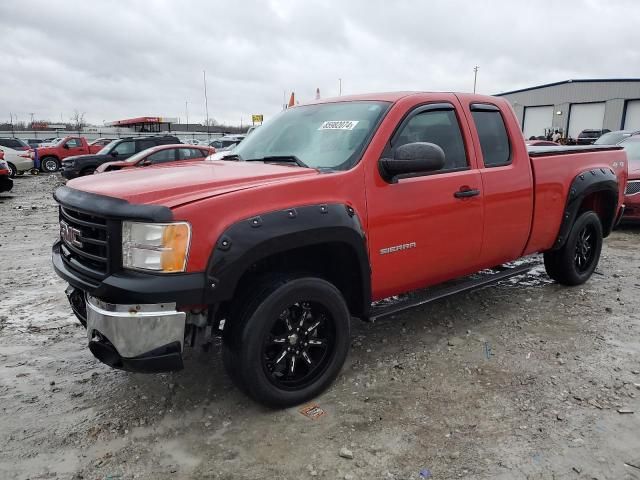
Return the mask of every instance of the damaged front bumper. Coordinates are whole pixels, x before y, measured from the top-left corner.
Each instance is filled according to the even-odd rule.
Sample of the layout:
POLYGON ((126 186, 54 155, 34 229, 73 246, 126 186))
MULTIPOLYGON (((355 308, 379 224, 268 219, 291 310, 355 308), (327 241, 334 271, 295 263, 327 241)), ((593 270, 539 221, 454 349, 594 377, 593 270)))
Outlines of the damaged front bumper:
POLYGON ((144 304, 117 304, 107 303, 71 287, 66 293, 73 309, 80 321, 86 324, 90 351, 102 362, 114 368, 136 372, 158 372, 178 370, 183 368, 182 354, 184 343, 186 316, 184 312, 176 311, 176 303, 144 304), (82 318, 83 312, 87 317, 82 318))

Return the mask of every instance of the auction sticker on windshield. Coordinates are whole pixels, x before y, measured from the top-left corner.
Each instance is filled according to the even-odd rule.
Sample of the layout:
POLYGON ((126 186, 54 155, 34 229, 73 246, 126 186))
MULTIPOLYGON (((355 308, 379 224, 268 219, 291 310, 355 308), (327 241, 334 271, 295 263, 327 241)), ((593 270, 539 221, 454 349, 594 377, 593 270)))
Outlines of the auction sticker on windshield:
POLYGON ((319 130, 353 130, 360 121, 324 121, 318 129, 319 130))

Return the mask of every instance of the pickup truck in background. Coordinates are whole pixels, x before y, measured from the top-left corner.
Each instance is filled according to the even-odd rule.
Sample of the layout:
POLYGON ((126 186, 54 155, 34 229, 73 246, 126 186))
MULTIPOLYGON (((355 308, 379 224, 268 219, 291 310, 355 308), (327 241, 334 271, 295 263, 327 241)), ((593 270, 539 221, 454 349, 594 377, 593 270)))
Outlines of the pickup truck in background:
POLYGON ((54 192, 60 207, 60 238, 52 249, 54 271, 69 283, 67 294, 73 311, 87 329, 89 350, 101 361, 115 368, 145 372, 181 369, 184 346, 207 345, 215 334, 223 337, 223 363, 234 382, 257 401, 276 407, 296 405, 324 391, 337 376, 349 351, 350 318, 373 319, 524 272, 523 267, 500 267, 490 280, 479 281, 473 274, 542 251, 547 274, 562 285, 580 285, 589 279, 598 262, 603 241, 621 217, 627 173, 626 154, 618 147, 527 147, 513 111, 505 99, 471 94, 437 93, 385 93, 327 99, 285 110, 246 138, 224 158, 166 168, 154 167, 76 179, 54 192), (410 292, 395 303, 377 301, 410 292))
POLYGON ((39 160, 41 170, 45 172, 55 172, 59 170, 64 159, 68 157, 96 153, 101 150, 104 146, 96 145, 89 145, 84 137, 74 136, 67 136, 62 139, 53 145, 36 148, 33 154, 33 158, 39 160))

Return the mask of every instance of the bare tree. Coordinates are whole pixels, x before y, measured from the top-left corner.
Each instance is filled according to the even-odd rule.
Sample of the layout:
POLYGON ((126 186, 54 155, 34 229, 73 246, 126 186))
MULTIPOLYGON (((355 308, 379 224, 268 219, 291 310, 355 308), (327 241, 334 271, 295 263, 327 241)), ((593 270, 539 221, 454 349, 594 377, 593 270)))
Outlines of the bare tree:
POLYGON ((86 126, 85 117, 85 112, 79 112, 76 108, 71 118, 71 120, 75 130, 79 132, 86 126))

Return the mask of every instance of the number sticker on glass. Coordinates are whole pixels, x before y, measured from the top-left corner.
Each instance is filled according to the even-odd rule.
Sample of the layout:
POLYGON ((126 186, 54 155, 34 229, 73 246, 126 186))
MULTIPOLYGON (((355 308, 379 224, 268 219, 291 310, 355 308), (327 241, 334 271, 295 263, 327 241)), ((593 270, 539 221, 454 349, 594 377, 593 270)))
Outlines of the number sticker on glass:
POLYGON ((324 121, 317 130, 353 130, 360 121, 324 121))

